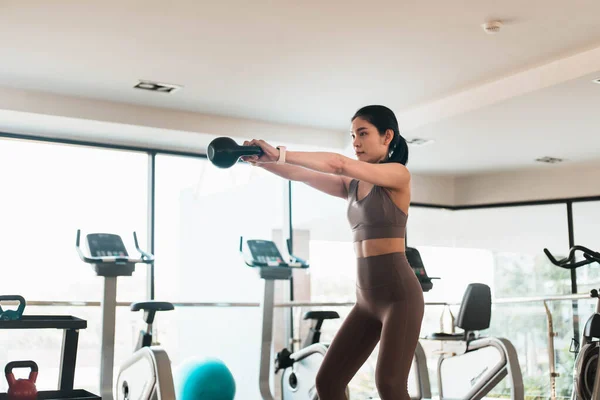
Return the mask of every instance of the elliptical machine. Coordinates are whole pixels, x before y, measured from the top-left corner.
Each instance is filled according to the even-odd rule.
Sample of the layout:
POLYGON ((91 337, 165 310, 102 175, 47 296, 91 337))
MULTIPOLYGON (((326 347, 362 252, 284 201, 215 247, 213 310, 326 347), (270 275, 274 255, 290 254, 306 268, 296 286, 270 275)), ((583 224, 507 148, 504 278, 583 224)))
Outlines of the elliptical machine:
MULTIPOLYGON (((511 391, 511 400, 524 400, 524 388, 522 375, 516 350, 510 341, 504 338, 480 336, 479 331, 489 329, 492 309, 491 292, 489 286, 479 283, 471 283, 467 288, 463 296, 457 318, 453 320, 452 333, 437 332, 424 336, 422 340, 449 342, 451 349, 440 351, 437 368, 437 378, 440 400, 451 399, 480 400, 508 375, 511 391), (458 334, 453 331, 455 327, 464 330, 458 334)), ((411 399, 431 398, 426 360, 421 344, 418 344, 414 359, 411 373, 421 389, 420 396, 411 395, 411 399)), ((426 287, 420 277, 424 291, 430 290, 432 285, 426 281, 439 278, 428 278, 418 251, 407 247, 407 257, 416 274, 424 276, 426 287)))
MULTIPOLYGON (((579 352, 576 358, 573 373, 573 389, 571 397, 572 400, 600 400, 600 307, 600 297, 597 289, 590 290, 590 298, 597 298, 596 312, 590 316, 585 325, 579 346, 579 352)), ((577 244, 570 249, 568 257, 558 260, 552 255, 548 249, 544 249, 545 254, 554 265, 567 269, 575 269, 595 262, 600 264, 600 253, 593 251, 586 247, 577 244), (584 256, 584 260, 575 262, 575 253, 580 250, 584 256)))
POLYGON ((447 333, 439 332, 428 335, 424 339, 451 343, 452 350, 442 351, 438 361, 437 372, 439 395, 439 400, 452 399, 479 400, 485 396, 507 376, 509 380, 511 393, 510 400, 524 400, 524 386, 517 353, 513 345, 508 339, 488 336, 480 336, 479 331, 488 329, 490 325, 492 304, 490 286, 480 283, 471 283, 467 287, 462 299, 458 315, 453 326, 464 331, 457 333, 447 333))
MULTIPOLYGON (((136 232, 133 233, 135 245, 141 257, 137 259, 130 257, 120 236, 115 234, 99 233, 87 234, 85 243, 90 256, 85 256, 80 246, 80 230, 77 230, 76 249, 81 259, 92 266, 97 275, 104 277, 104 290, 101 304, 102 312, 102 329, 100 382, 101 398, 107 400, 113 400, 114 350, 116 313, 117 277, 122 276, 132 276, 137 263, 152 264, 155 257, 139 248, 136 232)), ((152 325, 156 312, 174 310, 172 303, 149 301, 147 302, 134 303, 130 306, 132 311, 144 310, 144 320, 147 324, 147 329, 141 331, 134 353, 120 368, 115 392, 117 400, 176 400, 170 361, 166 352, 160 346, 152 346, 152 325)))

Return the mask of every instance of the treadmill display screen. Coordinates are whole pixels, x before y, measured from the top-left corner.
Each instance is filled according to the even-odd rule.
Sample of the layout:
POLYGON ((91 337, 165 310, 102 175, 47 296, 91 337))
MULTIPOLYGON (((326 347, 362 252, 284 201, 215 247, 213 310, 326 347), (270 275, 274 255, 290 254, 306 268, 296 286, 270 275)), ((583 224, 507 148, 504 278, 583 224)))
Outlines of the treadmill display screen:
POLYGON ((278 264, 283 262, 283 259, 279 251, 274 242, 270 241, 260 240, 248 240, 247 243, 251 253, 254 260, 258 262, 272 264, 278 264))
POLYGON ((88 246, 92 257, 108 257, 112 256, 119 257, 127 257, 128 255, 125 247, 120 236, 112 234, 89 234, 87 236, 88 246))

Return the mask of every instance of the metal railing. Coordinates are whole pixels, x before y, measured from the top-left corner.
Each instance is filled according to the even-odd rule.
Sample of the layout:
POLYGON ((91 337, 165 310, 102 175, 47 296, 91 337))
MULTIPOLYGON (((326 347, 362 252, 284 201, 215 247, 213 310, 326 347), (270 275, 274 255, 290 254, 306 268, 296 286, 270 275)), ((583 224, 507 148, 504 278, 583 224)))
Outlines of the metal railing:
MULTIPOLYGON (((261 303, 255 302, 170 302, 176 307, 223 307, 230 308, 259 307, 261 303)), ((101 302, 97 301, 35 301, 27 300, 27 306, 41 306, 64 307, 97 307, 101 306, 101 302)), ((350 301, 342 302, 306 302, 295 301, 291 302, 285 302, 275 303, 274 306, 279 308, 296 307, 343 307, 354 306, 355 302, 350 301)), ((426 302, 425 305, 432 306, 458 305, 461 303, 433 302, 426 302)), ((116 303, 118 307, 129 307, 133 302, 125 302, 121 301, 116 303)))

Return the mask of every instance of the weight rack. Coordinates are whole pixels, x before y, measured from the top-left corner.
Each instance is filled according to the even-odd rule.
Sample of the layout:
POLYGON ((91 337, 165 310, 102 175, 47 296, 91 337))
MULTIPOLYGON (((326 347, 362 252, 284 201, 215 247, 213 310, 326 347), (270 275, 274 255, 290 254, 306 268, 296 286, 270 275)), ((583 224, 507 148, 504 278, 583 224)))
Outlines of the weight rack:
MULTIPOLYGON (((82 389, 74 389, 74 379, 76 363, 79 334, 79 329, 87 329, 87 321, 73 316, 53 316, 23 315, 20 319, 14 320, 0 321, 0 329, 60 329, 64 330, 61 354, 61 358, 59 380, 59 390, 53 391, 38 391, 38 400, 97 400, 102 398, 82 389)), ((7 400, 8 398, 6 393, 0 393, 0 400, 7 400)))

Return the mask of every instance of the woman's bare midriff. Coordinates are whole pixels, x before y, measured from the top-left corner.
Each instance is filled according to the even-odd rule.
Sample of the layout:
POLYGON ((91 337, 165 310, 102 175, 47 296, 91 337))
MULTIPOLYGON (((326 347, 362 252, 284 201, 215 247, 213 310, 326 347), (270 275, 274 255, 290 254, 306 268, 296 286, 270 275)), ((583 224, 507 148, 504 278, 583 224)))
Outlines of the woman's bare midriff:
POLYGON ((391 253, 400 252, 405 253, 405 242, 404 238, 382 238, 380 239, 371 239, 354 242, 354 247, 357 258, 369 257, 374 256, 391 253))

